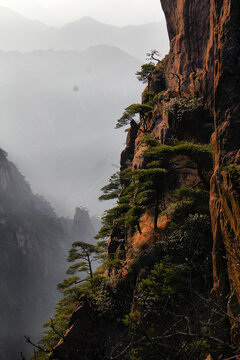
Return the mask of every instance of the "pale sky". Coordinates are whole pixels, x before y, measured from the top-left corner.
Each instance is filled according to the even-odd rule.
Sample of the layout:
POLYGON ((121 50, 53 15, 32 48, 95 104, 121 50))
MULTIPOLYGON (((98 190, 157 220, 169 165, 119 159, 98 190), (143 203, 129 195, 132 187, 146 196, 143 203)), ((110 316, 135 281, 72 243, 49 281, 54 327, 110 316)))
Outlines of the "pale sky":
POLYGON ((90 16, 102 22, 116 25, 141 24, 151 22, 157 22, 163 19, 164 17, 159 0, 0 0, 0 6, 5 6, 19 12, 26 17, 44 22, 48 25, 57 26, 61 26, 67 23, 78 19, 84 16, 90 16))

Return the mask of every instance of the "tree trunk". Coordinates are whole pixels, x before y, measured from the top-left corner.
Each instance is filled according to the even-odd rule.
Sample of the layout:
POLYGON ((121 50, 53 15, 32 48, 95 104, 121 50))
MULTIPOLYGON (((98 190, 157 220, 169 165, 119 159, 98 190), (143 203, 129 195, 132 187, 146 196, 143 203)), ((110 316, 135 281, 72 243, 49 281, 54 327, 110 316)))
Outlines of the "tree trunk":
POLYGON ((91 280, 93 278, 93 274, 92 269, 91 260, 88 254, 87 255, 89 267, 89 269, 91 280))
POLYGON ((155 192, 155 203, 154 218, 154 230, 156 231, 158 229, 157 224, 159 212, 159 199, 157 187, 157 183, 156 185, 155 192))
POLYGON ((139 222, 137 222, 137 227, 140 234, 141 236, 142 233, 139 222))

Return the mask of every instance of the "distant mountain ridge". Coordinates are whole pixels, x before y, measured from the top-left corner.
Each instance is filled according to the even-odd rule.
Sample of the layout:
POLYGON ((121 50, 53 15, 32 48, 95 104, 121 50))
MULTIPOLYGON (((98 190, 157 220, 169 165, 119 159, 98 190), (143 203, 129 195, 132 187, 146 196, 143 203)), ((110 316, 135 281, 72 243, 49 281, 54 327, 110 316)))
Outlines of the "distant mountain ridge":
POLYGON ((58 28, 48 26, 38 21, 31 20, 24 17, 16 12, 0 6, 0 49, 3 51, 16 51, 27 52, 41 49, 46 50, 50 49, 55 50, 83 50, 90 46, 104 44, 118 47, 132 55, 144 60, 146 52, 152 48, 157 48, 163 56, 168 50, 168 37, 165 22, 153 23, 141 25, 131 25, 121 27, 102 23, 92 18, 87 16, 58 28))
POLYGON ((17 12, 6 7, 0 6, 0 27, 2 31, 3 27, 9 31, 18 29, 30 32, 31 31, 42 31, 48 28, 48 26, 39 21, 35 20, 32 20, 25 17, 17 12))
POLYGON ((118 48, 106 45, 99 45, 89 48, 85 51, 45 51, 41 50, 23 54, 18 52, 0 52, 0 77, 1 81, 0 92, 1 124, 0 145, 8 151, 10 157, 27 177, 35 190, 50 199, 57 211, 62 214, 72 216, 70 212, 78 203, 88 207, 93 214, 102 212, 104 205, 96 200, 99 195, 99 189, 106 183, 113 170, 111 165, 117 163, 124 135, 114 129, 115 123, 124 108, 133 102, 139 101, 135 95, 141 91, 142 85, 137 80, 134 74, 141 67, 141 62, 118 48), (62 210, 61 204, 68 207, 62 210), (73 90, 76 85, 77 91, 73 90))

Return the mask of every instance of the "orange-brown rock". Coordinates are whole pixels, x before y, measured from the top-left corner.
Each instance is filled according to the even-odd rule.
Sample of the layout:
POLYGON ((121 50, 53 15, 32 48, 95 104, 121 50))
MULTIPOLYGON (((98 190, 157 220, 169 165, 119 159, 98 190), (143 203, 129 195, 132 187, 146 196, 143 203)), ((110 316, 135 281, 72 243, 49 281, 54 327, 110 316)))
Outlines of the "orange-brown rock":
POLYGON ((232 318, 238 319, 240 311, 239 261, 240 257, 240 223, 239 190, 232 182, 226 170, 229 164, 239 164, 240 140, 240 30, 239 26, 240 16, 240 0, 160 0, 166 17, 171 47, 170 52, 166 59, 166 79, 167 85, 170 89, 189 95, 203 96, 214 115, 214 132, 212 139, 214 162, 214 172, 211 182, 211 191, 210 208, 212 219, 213 241, 213 261, 214 289, 217 294, 226 296, 229 280, 231 289, 228 302, 228 310, 232 326, 233 340, 236 344, 239 333, 232 318), (227 269, 225 262, 225 253, 227 253, 227 269), (226 281, 226 271, 229 275, 226 281))

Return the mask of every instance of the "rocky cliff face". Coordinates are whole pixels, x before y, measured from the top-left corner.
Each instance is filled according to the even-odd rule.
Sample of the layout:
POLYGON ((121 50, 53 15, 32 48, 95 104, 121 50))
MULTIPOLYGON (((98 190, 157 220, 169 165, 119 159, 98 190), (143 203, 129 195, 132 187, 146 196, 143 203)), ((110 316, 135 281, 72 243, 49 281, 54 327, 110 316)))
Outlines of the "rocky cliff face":
POLYGON ((95 230, 88 213, 87 209, 77 207, 76 209, 72 227, 72 231, 71 239, 72 237, 72 242, 76 241, 91 242, 93 241, 94 236, 97 231, 98 230, 95 230))
POLYGON ((150 78, 142 97, 143 103, 152 107, 151 113, 141 115, 139 124, 132 120, 127 139, 127 145, 121 156, 121 170, 123 174, 130 167, 133 174, 130 181, 122 180, 122 189, 114 212, 116 216, 112 223, 108 248, 107 285, 103 291, 108 291, 112 312, 105 311, 104 316, 92 299, 84 298, 73 315, 70 329, 53 352, 51 359, 77 359, 79 352, 91 359, 146 359, 150 358, 185 359, 220 359, 230 357, 239 352, 239 243, 240 220, 239 205, 240 177, 239 139, 239 101, 240 31, 239 27, 240 5, 238 0, 160 0, 166 17, 170 41, 170 52, 163 61, 158 63, 150 78), (105 339, 98 334, 111 323, 112 332, 105 339), (82 341, 84 328, 93 335, 90 341, 82 341), (173 287, 174 276, 178 285, 182 290, 173 287), (211 140, 213 163, 208 145, 211 140), (209 227, 211 214, 212 233, 209 227), (180 277, 172 274, 176 270, 180 277), (86 306, 89 316, 86 320, 86 306), (91 321, 91 313, 95 320, 91 321))
MULTIPOLYGON (((213 254, 214 288, 218 295, 224 297, 228 294, 228 311, 230 316, 238 317, 240 300, 238 267, 239 259, 240 226, 239 191, 239 183, 240 115, 240 31, 239 27, 240 9, 239 1, 234 0, 220 1, 185 1, 181 0, 166 1, 162 0, 162 6, 166 16, 171 44, 171 49, 166 61, 166 75, 168 86, 175 91, 181 81, 182 91, 192 95, 201 94, 214 115, 214 132, 211 140, 213 149, 214 165, 214 173, 211 180, 210 209, 212 219, 213 239, 213 254), (223 258, 225 251, 227 255, 227 268, 223 258), (226 289, 230 282, 230 292, 226 289), (229 275, 226 280, 226 271, 229 275)), ((236 324, 231 320, 233 328, 236 324)))

